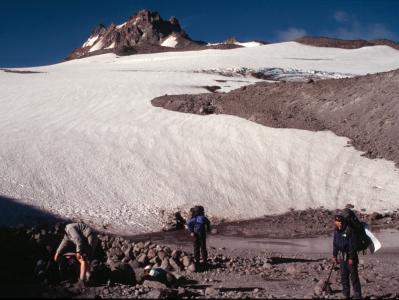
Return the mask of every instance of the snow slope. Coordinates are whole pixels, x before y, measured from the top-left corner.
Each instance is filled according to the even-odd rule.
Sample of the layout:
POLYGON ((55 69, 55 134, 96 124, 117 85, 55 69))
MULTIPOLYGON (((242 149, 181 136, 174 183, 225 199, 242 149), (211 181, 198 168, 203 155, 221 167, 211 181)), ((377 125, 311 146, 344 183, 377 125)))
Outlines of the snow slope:
MULTIPOLYGON (((348 203, 370 211, 394 210, 399 208, 399 174, 393 163, 385 160, 372 160, 362 157, 360 152, 347 145, 348 140, 328 132, 310 132, 301 130, 268 128, 234 116, 220 115, 203 116, 178 113, 154 107, 149 103, 152 98, 166 94, 195 93, 206 92, 201 86, 218 84, 215 79, 230 79, 219 75, 201 73, 197 70, 217 68, 289 68, 358 74, 374 73, 399 68, 399 52, 383 45, 352 50, 310 47, 293 42, 227 50, 211 50, 187 52, 174 52, 117 57, 113 53, 30 69, 47 73, 31 74, 0 73, 0 194, 37 207, 49 212, 93 222, 96 226, 111 224, 111 230, 118 232, 142 232, 159 229, 161 224, 160 210, 172 211, 177 208, 187 209, 194 204, 203 204, 210 215, 233 219, 254 217, 286 211, 290 208, 300 209, 323 206, 330 208, 341 207, 348 203)), ((223 83, 223 90, 227 91, 257 81, 250 78, 233 80, 223 83)), ((11 220, 2 218, 3 223, 11 220)))

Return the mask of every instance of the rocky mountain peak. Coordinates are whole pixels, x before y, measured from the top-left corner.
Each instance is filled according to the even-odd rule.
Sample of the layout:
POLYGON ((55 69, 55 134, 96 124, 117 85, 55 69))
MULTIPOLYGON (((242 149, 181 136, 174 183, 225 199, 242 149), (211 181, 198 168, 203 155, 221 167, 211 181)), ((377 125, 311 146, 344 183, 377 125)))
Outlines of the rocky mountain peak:
POLYGON ((141 10, 132 16, 124 23, 120 25, 111 24, 107 27, 100 23, 92 32, 86 41, 82 46, 74 50, 66 59, 73 59, 110 52, 121 54, 143 53, 154 52, 169 51, 173 48, 181 50, 197 48, 205 43, 194 41, 183 31, 177 18, 173 16, 166 20, 163 19, 157 11, 141 10))

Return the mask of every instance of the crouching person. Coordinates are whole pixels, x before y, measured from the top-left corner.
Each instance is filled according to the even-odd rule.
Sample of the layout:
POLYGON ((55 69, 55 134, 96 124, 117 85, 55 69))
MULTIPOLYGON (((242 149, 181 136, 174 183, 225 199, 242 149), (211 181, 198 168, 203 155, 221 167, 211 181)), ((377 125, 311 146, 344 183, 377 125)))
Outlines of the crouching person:
POLYGON ((61 256, 62 255, 68 252, 73 252, 76 254, 76 258, 80 264, 79 282, 84 285, 86 284, 88 279, 87 277, 89 262, 93 259, 98 243, 98 239, 96 233, 88 226, 82 223, 72 223, 65 226, 65 233, 64 237, 59 246, 55 254, 54 259, 55 261, 59 261, 61 256))

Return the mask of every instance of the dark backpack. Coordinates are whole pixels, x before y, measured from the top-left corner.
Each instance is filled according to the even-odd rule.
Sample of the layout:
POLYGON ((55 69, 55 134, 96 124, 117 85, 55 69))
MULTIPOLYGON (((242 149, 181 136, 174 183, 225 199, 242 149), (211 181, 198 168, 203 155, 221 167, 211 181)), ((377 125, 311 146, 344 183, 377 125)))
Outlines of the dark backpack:
POLYGON ((359 220, 353 211, 348 208, 347 208, 343 211, 342 215, 344 218, 347 224, 349 230, 353 233, 354 243, 354 247, 357 252, 361 251, 365 251, 369 246, 371 244, 371 240, 366 233, 364 223, 359 220))
POLYGON ((204 227, 207 225, 207 221, 205 216, 201 215, 195 217, 194 229, 194 233, 198 235, 200 235, 204 233, 206 228, 204 227))

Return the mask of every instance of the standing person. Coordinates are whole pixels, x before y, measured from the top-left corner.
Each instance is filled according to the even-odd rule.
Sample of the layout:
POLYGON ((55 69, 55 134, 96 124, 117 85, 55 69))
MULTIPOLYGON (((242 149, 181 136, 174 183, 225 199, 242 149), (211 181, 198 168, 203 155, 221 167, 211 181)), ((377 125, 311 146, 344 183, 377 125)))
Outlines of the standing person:
POLYGON ((358 265, 359 261, 356 249, 354 232, 349 227, 344 216, 338 214, 335 217, 335 228, 333 244, 333 259, 335 263, 340 265, 341 277, 341 282, 342 284, 344 297, 350 300, 350 280, 352 284, 355 299, 362 299, 361 286, 358 273, 358 265))
POLYGON ((88 226, 82 223, 72 223, 65 226, 65 233, 64 237, 59 246, 55 254, 54 259, 56 261, 60 260, 60 256, 67 252, 71 251, 76 253, 76 258, 80 264, 80 273, 79 280, 83 285, 87 281, 86 274, 88 270, 88 261, 92 259, 98 243, 98 239, 96 233, 88 226))
POLYGON ((202 258, 204 268, 208 267, 207 266, 207 260, 208 256, 206 244, 206 239, 207 235, 210 231, 210 223, 209 219, 205 215, 203 206, 197 206, 190 210, 191 214, 191 218, 187 222, 187 228, 194 240, 193 242, 194 250, 194 258, 197 269, 200 264, 200 253, 202 258))

